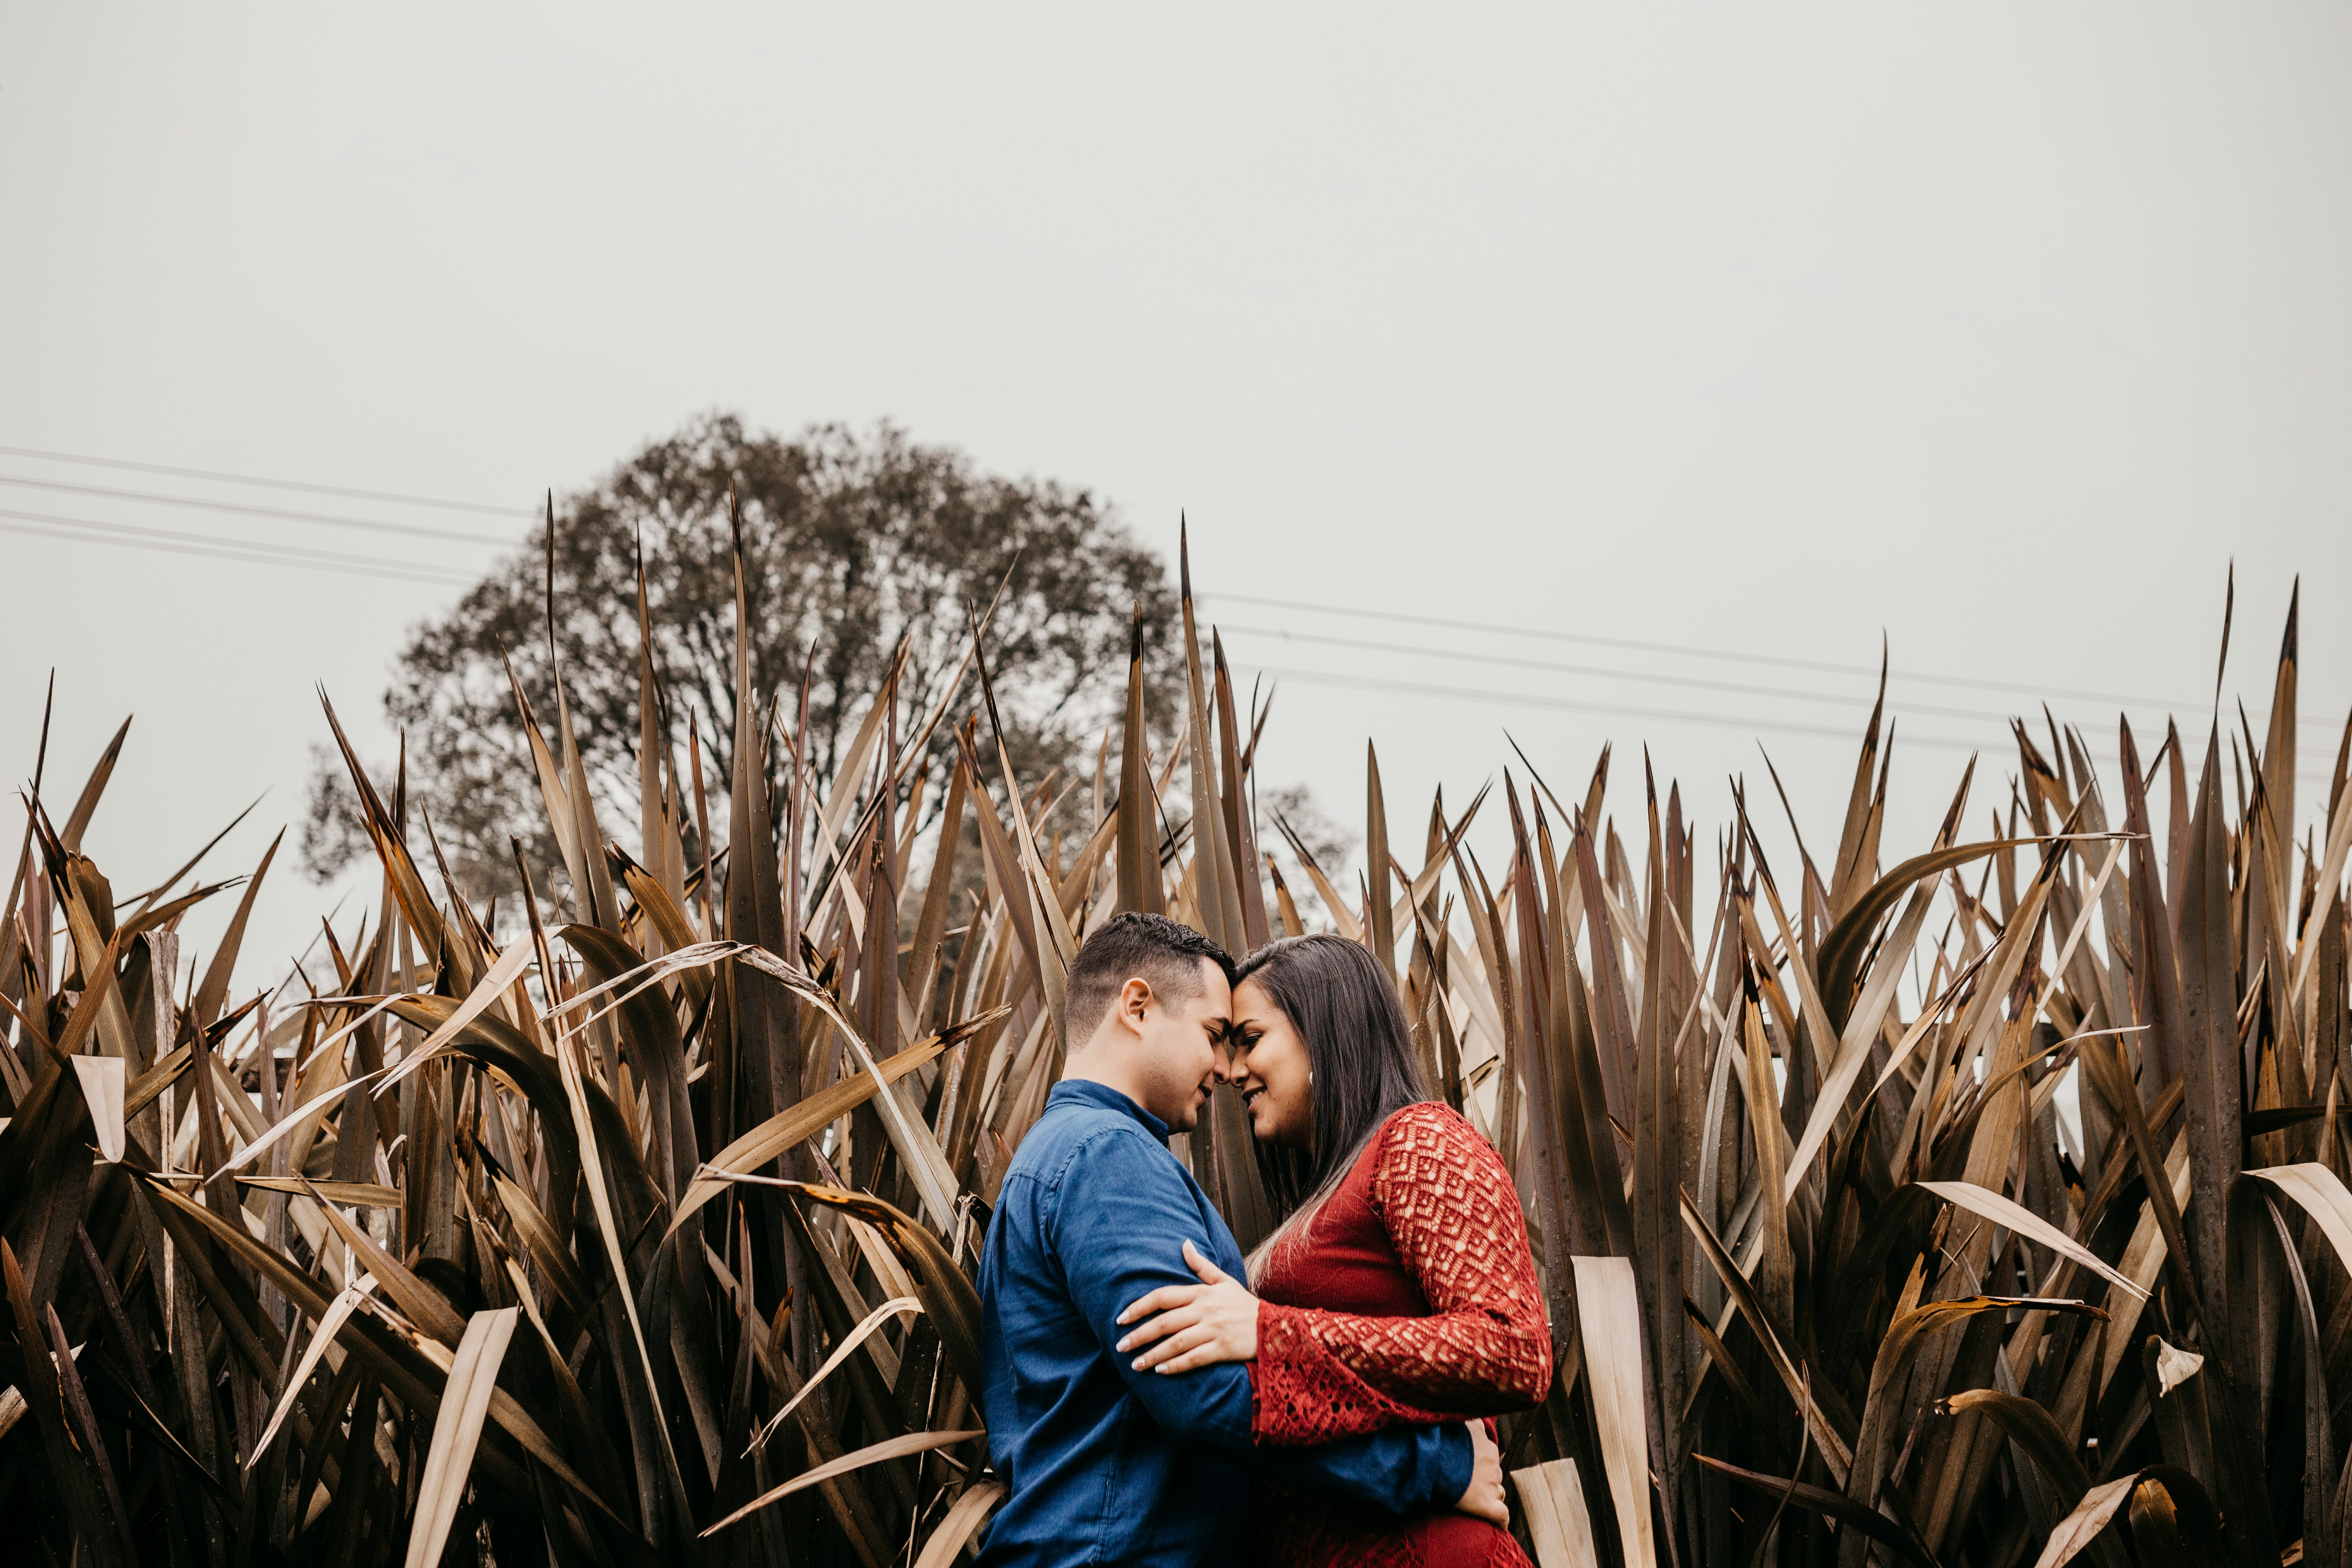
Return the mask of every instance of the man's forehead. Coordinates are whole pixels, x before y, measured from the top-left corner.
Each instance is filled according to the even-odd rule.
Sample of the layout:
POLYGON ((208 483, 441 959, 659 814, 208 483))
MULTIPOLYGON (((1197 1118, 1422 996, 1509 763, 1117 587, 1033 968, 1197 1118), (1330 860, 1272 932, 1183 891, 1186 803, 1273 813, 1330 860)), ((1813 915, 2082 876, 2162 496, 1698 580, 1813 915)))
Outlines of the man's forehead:
POLYGON ((1193 1003, 1195 1007, 1222 1020, 1231 1014, 1233 1003, 1232 989, 1222 968, 1205 957, 1198 960, 1201 985, 1193 1003))

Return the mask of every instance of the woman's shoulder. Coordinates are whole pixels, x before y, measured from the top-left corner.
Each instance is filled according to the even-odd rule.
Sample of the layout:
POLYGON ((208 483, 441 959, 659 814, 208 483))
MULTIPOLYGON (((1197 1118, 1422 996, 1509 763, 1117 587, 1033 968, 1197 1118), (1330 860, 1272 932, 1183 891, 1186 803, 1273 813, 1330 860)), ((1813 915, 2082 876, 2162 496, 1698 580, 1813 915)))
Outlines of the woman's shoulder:
POLYGON ((1457 1175, 1475 1172, 1488 1162, 1499 1162, 1483 1134, 1461 1113, 1439 1100, 1411 1103, 1389 1114, 1373 1142, 1374 1185, 1379 1186, 1401 1181, 1437 1179, 1449 1173, 1457 1175))
POLYGON ((1396 1144, 1463 1146, 1466 1143, 1485 1144, 1485 1139, 1465 1117, 1441 1100, 1424 1100, 1408 1104, 1391 1112, 1383 1123, 1377 1142, 1385 1148, 1396 1144))
POLYGON ((1370 1200, 1402 1250, 1407 1250, 1406 1235, 1419 1236, 1421 1247, 1441 1242, 1449 1245, 1465 1234, 1493 1235, 1505 1215, 1517 1215, 1519 1204, 1508 1167, 1477 1128, 1462 1114, 1439 1102, 1408 1106, 1391 1114, 1379 1141, 1382 1152, 1370 1184, 1370 1200))

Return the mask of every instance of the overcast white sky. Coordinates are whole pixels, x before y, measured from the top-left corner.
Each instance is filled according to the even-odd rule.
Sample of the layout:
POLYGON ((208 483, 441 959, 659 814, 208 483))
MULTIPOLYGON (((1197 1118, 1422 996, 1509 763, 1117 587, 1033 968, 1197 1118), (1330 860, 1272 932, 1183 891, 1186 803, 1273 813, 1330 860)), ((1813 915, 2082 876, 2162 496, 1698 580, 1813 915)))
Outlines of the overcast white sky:
MULTIPOLYGON (((995 468, 1093 486, 1171 556, 1184 508, 1203 588, 1471 623, 1445 627, 1214 602, 1220 620, 1377 645, 1231 637, 1239 662, 1388 686, 1287 683, 1265 751, 1268 778, 1307 780, 1345 818, 1360 816, 1362 742, 1381 741, 1393 813, 1414 822, 1439 780, 1458 801, 1507 760, 1507 725, 1564 795, 1609 738, 1630 763, 1644 741, 1711 825, 1767 742, 1813 837, 1833 837, 1853 742, 1868 679, 1755 657, 1871 666, 1885 631, 1896 669, 2013 683, 2010 690, 1896 681, 1901 745, 1890 856, 1921 847, 1971 743, 1988 748, 1975 820, 2008 791, 1999 716, 2042 692, 2110 750, 2118 694, 2204 724, 2227 561, 2237 560, 2240 632, 2230 675, 2260 727, 2291 578, 2304 577, 2305 816, 2352 691, 2343 601, 2352 573, 2352 15, 2334 5, 1279 6, 37 5, 0 4, 0 445, 521 507, 713 406, 773 427, 888 416, 995 468), (1731 650, 1749 663, 1524 637, 1493 626, 1731 650), (1811 693, 1815 700, 1627 679, 1625 673, 1811 693), (1622 672, 1538 671, 1496 657, 1622 672)), ((50 792, 69 793, 123 714, 139 716, 89 847, 121 890, 161 876, 256 794, 268 795, 217 865, 243 869, 278 824, 298 819, 320 682, 381 755, 378 697, 403 631, 456 589, 0 531, 0 774, 29 777, 46 672, 58 670, 50 792)), ((485 564, 521 521, 1 457, 4 512, 411 560, 446 574, 485 564), (475 533, 478 544, 165 505, 54 486, 161 492, 475 533)), ((328 900, 273 873, 256 941, 282 953, 328 900)))

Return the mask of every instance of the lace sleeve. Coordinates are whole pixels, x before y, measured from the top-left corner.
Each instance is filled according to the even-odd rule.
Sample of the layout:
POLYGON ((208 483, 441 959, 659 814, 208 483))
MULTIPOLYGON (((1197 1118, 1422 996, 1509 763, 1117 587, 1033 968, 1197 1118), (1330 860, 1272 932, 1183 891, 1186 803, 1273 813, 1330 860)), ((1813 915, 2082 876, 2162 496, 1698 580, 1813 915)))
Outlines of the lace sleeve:
POLYGON ((1401 1423, 1434 1421, 1525 1407, 1543 1398, 1551 1373, 1550 1334, 1522 1217, 1507 1173, 1493 1150, 1459 1115, 1440 1105, 1421 1103, 1396 1113, 1383 1130, 1371 1189, 1371 1201, 1405 1267, 1412 1272, 1433 1310, 1425 1318, 1364 1316, 1260 1303, 1258 1360, 1252 1365, 1255 1435, 1259 1441, 1284 1444, 1322 1443, 1401 1423))

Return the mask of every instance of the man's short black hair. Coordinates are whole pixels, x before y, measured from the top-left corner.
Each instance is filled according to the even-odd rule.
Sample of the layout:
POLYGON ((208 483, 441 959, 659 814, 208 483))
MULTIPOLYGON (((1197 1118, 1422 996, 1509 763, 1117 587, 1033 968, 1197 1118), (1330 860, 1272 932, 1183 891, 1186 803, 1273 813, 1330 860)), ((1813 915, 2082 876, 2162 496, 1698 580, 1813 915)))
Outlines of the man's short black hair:
POLYGON ((1065 1016, 1066 1046, 1075 1050, 1090 1038, 1128 979, 1143 978, 1166 1001, 1181 1005, 1200 993, 1199 964, 1205 958, 1231 981, 1236 966, 1222 946, 1202 933, 1164 915, 1130 911, 1114 916, 1087 938, 1076 953, 1068 974, 1065 1016))

